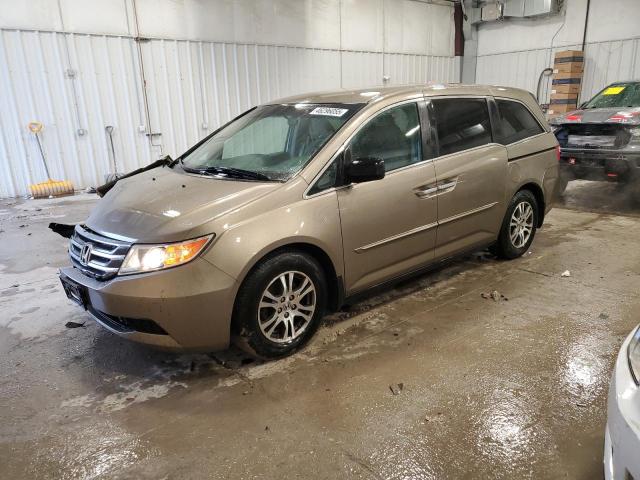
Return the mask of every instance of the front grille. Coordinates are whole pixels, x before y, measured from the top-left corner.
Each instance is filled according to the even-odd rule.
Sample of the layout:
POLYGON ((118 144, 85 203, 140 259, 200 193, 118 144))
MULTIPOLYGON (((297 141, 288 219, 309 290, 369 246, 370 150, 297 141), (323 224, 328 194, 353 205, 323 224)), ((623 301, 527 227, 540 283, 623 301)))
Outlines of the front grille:
POLYGON ((73 234, 70 240, 69 249, 69 253, 73 266, 79 269, 84 273, 94 278, 101 280, 106 280, 116 275, 131 245, 130 243, 106 237, 91 230, 84 226, 77 225, 73 234), (88 252, 84 249, 86 247, 90 248, 88 252))

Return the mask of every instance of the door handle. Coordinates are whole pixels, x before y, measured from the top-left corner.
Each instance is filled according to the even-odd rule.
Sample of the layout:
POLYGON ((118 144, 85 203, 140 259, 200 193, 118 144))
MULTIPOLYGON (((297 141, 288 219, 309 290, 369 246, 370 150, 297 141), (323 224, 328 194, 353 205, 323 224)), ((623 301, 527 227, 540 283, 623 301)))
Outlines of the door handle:
POLYGON ((455 179, 455 180, 439 184, 436 189, 441 192, 442 191, 455 188, 457 184, 457 179, 455 179))
POLYGON ((415 195, 421 198, 427 198, 452 189, 457 185, 458 179, 456 178, 453 180, 451 180, 444 183, 426 185, 415 188, 414 191, 415 195))
POLYGON ((428 187, 419 188, 414 190, 415 195, 419 197, 420 198, 426 198, 431 196, 437 192, 439 187, 435 186, 431 187, 426 186, 428 187))

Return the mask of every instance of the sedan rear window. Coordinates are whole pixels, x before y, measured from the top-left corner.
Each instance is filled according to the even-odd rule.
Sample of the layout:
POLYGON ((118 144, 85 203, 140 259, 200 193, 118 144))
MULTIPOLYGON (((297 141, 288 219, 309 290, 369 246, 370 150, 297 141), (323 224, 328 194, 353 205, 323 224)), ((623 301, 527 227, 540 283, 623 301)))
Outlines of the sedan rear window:
POLYGON ((634 82, 625 82, 623 83, 616 83, 608 86, 589 101, 584 108, 588 109, 599 108, 617 108, 640 107, 640 83, 634 82))

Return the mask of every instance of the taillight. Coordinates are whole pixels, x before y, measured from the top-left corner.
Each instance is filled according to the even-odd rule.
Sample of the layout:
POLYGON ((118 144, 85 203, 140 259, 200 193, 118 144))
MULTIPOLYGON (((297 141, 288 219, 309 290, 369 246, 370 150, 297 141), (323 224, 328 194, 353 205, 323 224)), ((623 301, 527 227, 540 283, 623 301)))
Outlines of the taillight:
POLYGON ((623 112, 618 112, 606 120, 607 122, 626 123, 635 123, 634 118, 640 116, 640 111, 632 111, 628 112, 622 111, 623 112))
POLYGON ((561 159, 561 149, 559 145, 558 144, 555 148, 555 149, 557 160, 559 163, 561 159))
POLYGON ((571 121, 580 122, 582 118, 582 115, 580 114, 570 114, 565 117, 566 122, 567 121, 571 121))

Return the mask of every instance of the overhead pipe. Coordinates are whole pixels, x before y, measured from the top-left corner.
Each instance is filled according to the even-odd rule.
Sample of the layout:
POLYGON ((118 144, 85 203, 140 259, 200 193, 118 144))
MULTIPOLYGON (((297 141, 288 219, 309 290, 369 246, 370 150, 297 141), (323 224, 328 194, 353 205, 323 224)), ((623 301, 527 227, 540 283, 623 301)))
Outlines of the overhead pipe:
POLYGON ((147 84, 144 66, 143 52, 142 51, 141 42, 149 40, 140 36, 139 22, 136 4, 136 0, 132 0, 133 11, 135 30, 135 35, 134 39, 137 47, 139 69, 142 83, 143 101, 145 111, 146 127, 145 135, 149 138, 150 145, 153 147, 159 147, 159 157, 162 157, 163 151, 162 142, 156 145, 153 141, 154 137, 161 136, 161 133, 154 133, 151 124, 148 95, 147 90, 147 84))
POLYGON ((472 84, 476 82, 477 52, 477 24, 480 13, 480 9, 477 5, 477 0, 463 0, 460 4, 462 11, 462 30, 464 41, 461 69, 461 80, 463 83, 472 84))
POLYGON ((589 16, 590 8, 590 0, 587 0, 587 3, 585 17, 583 33, 582 50, 584 53, 586 42, 587 32, 589 16))
POLYGON ((65 50, 68 68, 65 70, 66 75, 71 81, 74 109, 76 114, 77 126, 76 132, 78 136, 83 136, 87 133, 86 129, 82 127, 82 123, 78 100, 78 96, 76 84, 77 71, 72 68, 72 62, 65 25, 61 3, 61 0, 57 0, 57 4, 63 38, 63 43, 65 50))
POLYGON ((536 95, 536 99, 539 104, 540 102, 540 89, 542 80, 545 75, 550 75, 553 73, 553 69, 549 67, 548 67, 544 69, 543 69, 539 76, 537 84, 536 95))

